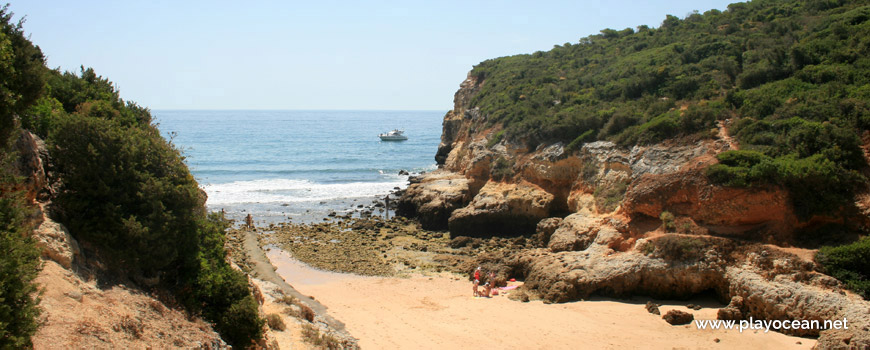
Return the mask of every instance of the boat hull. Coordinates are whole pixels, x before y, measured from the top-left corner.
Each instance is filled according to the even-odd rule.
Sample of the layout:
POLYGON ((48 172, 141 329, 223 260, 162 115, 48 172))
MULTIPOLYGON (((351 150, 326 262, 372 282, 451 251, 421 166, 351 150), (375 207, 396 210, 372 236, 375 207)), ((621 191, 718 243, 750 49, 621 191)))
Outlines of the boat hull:
POLYGON ((406 136, 394 136, 390 135, 392 136, 379 136, 379 138, 383 141, 404 141, 408 139, 406 136))

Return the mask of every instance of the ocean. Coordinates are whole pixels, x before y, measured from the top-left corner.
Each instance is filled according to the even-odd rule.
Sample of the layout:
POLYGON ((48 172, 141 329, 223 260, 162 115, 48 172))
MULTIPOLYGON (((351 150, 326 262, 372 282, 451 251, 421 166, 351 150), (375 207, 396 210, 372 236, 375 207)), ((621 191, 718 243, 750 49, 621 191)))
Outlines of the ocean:
POLYGON ((381 200, 397 187, 407 186, 408 175, 398 175, 401 169, 413 174, 435 169, 434 155, 440 142, 441 124, 444 112, 438 111, 256 111, 156 110, 151 112, 163 135, 183 152, 190 170, 208 195, 207 205, 210 211, 224 210, 229 218, 240 220, 250 213, 259 225, 282 221, 307 222, 322 220, 329 212, 357 214, 376 200, 381 200), (395 128, 403 129, 409 140, 388 142, 380 140, 377 135, 395 128))

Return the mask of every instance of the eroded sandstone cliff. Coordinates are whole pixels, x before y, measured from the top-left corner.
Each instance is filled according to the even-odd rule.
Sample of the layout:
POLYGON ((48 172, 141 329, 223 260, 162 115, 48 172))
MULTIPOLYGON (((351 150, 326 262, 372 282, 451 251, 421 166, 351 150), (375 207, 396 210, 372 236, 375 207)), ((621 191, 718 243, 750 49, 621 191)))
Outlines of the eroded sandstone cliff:
POLYGON ((425 229, 449 229, 452 236, 494 236, 527 235, 542 248, 518 251, 502 259, 505 268, 526 279, 523 293, 552 302, 564 302, 596 295, 626 296, 638 294, 664 298, 685 298, 710 291, 730 305, 722 314, 761 319, 848 319, 855 326, 849 330, 791 331, 802 336, 819 336, 821 348, 870 346, 870 303, 845 289, 839 281, 820 273, 812 257, 815 250, 794 248, 803 243, 796 233, 834 221, 844 226, 865 227, 867 218, 859 214, 858 206, 842 208, 834 216, 803 218, 796 214, 788 190, 778 186, 735 188, 715 184, 706 176, 706 169, 717 162, 716 154, 740 147, 728 134, 728 121, 720 122, 714 138, 670 140, 661 143, 623 147, 607 141, 588 142, 572 149, 559 142, 541 144, 530 150, 524 141, 502 138, 502 125, 489 122, 472 101, 486 81, 469 75, 455 95, 455 106, 444 117, 442 138, 435 157, 440 169, 414 180, 400 200, 400 214, 419 218, 425 229))
POLYGON ((857 208, 844 208, 838 216, 801 219, 796 216, 787 190, 777 186, 739 188, 716 185, 706 176, 706 167, 717 162, 716 154, 738 147, 723 125, 716 138, 696 140, 670 140, 656 144, 621 147, 609 141, 587 142, 574 151, 561 143, 542 143, 534 149, 527 149, 524 141, 501 138, 501 125, 487 123, 487 117, 471 104, 475 94, 485 82, 469 75, 455 95, 455 106, 444 117, 442 139, 435 157, 440 169, 413 183, 399 204, 401 215, 419 217, 425 228, 449 228, 451 232, 472 235, 531 234, 537 222, 543 218, 581 212, 591 215, 609 215, 617 213, 639 221, 658 220, 663 211, 689 220, 708 234, 790 244, 794 231, 810 225, 844 219, 856 225, 864 225, 867 219, 857 215, 857 208))

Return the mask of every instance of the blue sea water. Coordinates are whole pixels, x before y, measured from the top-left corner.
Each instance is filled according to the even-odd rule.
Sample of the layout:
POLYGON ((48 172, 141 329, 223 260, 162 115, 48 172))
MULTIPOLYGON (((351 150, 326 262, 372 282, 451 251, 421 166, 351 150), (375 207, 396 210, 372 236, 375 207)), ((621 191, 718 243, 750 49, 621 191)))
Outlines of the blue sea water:
POLYGON ((207 204, 210 210, 224 209, 232 218, 239 218, 251 213, 260 222, 281 221, 286 218, 309 221, 325 216, 329 211, 348 212, 360 204, 368 205, 376 198, 382 198, 396 187, 407 185, 407 176, 398 175, 400 169, 415 173, 435 169, 434 155, 440 140, 443 111, 184 111, 157 110, 152 112, 161 132, 177 146, 182 149, 192 173, 209 197, 207 204), (394 128, 405 129, 408 141, 390 142, 380 141, 377 135, 394 128))

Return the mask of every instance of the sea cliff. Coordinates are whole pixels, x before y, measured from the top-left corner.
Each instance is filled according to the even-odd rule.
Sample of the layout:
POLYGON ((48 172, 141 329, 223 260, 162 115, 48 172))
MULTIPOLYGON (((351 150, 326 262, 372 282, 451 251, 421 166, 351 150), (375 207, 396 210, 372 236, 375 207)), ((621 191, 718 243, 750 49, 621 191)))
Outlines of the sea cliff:
MULTIPOLYGON (((521 276, 526 282, 519 295, 560 303, 601 295, 621 297, 645 295, 661 298, 686 298, 710 292, 729 305, 720 312, 720 319, 813 320, 849 319, 849 330, 780 330, 789 334, 819 338, 818 348, 860 348, 870 346, 870 304, 840 281, 824 273, 825 269, 815 257, 819 246, 852 241, 868 228, 867 186, 859 184, 836 193, 846 201, 815 199, 836 191, 824 186, 845 178, 820 180, 820 187, 809 185, 814 169, 785 163, 800 158, 800 146, 785 139, 803 131, 794 118, 792 128, 758 137, 746 125, 757 123, 767 125, 792 114, 790 104, 803 98, 786 92, 777 106, 761 116, 728 99, 760 85, 745 83, 750 72, 735 72, 737 78, 723 84, 717 95, 681 95, 664 88, 650 89, 650 94, 635 98, 625 92, 620 98, 590 102, 578 98, 571 110, 563 106, 571 75, 578 71, 582 82, 602 78, 582 73, 608 66, 558 64, 590 60, 586 53, 622 48, 619 35, 603 31, 601 35, 581 40, 580 49, 557 47, 553 51, 491 60, 471 71, 454 96, 454 106, 444 117, 441 142, 435 155, 439 170, 414 178, 398 202, 398 214, 418 218, 425 229, 449 229, 451 236, 493 237, 524 236, 533 240, 537 248, 519 248, 496 259, 511 276, 521 276), (672 106, 640 119, 620 133, 607 131, 619 114, 611 112, 587 133, 579 132, 566 137, 546 136, 552 125, 562 125, 565 109, 573 112, 606 104, 617 110, 645 103, 672 106), (669 137, 643 135, 664 123, 659 118, 691 119, 695 110, 718 102, 724 103, 723 111, 694 130, 668 129, 669 137), (759 161, 724 176, 718 170, 735 165, 732 156, 758 155, 759 161), (522 77, 533 74, 546 58, 562 69, 543 79, 522 77), (529 102, 533 94, 548 89, 557 99, 543 103, 529 102), (762 162, 775 173, 761 181, 751 175, 762 171, 762 162), (771 149, 796 147, 792 156, 780 156, 771 149), (498 75, 509 76, 513 85, 505 85, 498 75), (528 95, 514 92, 525 84, 528 95), (781 169, 798 169, 789 174, 781 169)), ((746 7, 734 5, 729 14, 714 13, 671 23, 675 26, 727 16, 733 22, 746 7)), ((868 150, 868 140, 861 126, 845 132, 854 149, 868 150)), ((807 68, 802 66, 770 79, 766 88, 799 75, 807 68)), ((861 159, 850 161, 855 173, 867 173, 867 151, 861 159)), ((814 137, 822 142, 820 147, 841 147, 821 132, 814 137)), ((769 11, 776 3, 755 1, 747 6, 769 11)), ((763 30, 773 18, 744 22, 763 30)), ((618 82, 641 76, 642 65, 621 68, 638 72, 618 82)), ((820 127, 837 123, 837 115, 828 115, 820 127)), ((829 13, 846 12, 858 5, 848 4, 829 13)), ((623 40, 637 44, 633 30, 623 40)), ((590 89, 606 90, 613 82, 606 86, 590 84, 590 89)), ((728 26, 719 25, 725 38, 728 26)), ((820 153, 811 162, 829 156, 820 153)))

